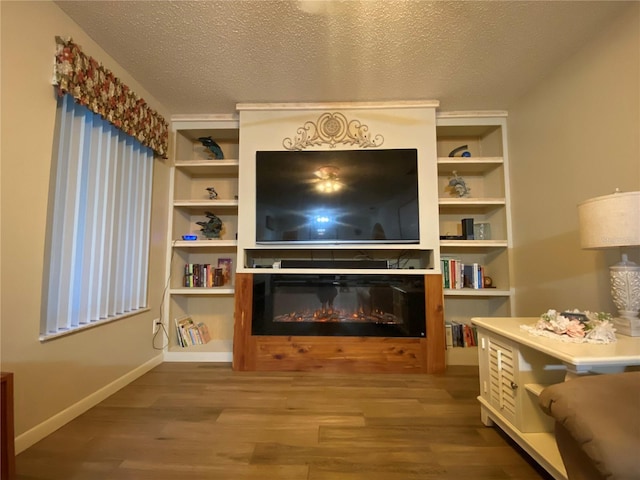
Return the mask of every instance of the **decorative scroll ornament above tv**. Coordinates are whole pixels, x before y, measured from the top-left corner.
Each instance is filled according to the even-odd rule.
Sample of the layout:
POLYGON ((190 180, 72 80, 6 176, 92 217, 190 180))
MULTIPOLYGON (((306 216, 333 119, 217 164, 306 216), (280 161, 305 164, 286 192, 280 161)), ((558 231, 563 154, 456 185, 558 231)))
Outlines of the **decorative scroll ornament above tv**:
POLYGON ((303 126, 299 127, 294 138, 287 137, 283 141, 284 149, 298 151, 310 147, 326 145, 333 149, 337 144, 354 145, 364 148, 381 146, 384 142, 384 137, 379 134, 372 137, 368 126, 355 119, 349 121, 345 115, 339 112, 331 113, 327 112, 320 115, 316 122, 310 121, 305 122, 303 126))

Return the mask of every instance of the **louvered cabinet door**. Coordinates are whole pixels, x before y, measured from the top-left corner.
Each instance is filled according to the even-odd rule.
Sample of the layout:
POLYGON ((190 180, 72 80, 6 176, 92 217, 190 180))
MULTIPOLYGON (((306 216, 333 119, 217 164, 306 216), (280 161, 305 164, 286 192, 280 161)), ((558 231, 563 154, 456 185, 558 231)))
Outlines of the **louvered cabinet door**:
POLYGON ((488 342, 488 368, 489 390, 489 401, 492 406, 500 411, 505 418, 512 423, 516 423, 517 383, 517 358, 518 354, 517 350, 505 342, 499 341, 494 338, 489 337, 488 342))

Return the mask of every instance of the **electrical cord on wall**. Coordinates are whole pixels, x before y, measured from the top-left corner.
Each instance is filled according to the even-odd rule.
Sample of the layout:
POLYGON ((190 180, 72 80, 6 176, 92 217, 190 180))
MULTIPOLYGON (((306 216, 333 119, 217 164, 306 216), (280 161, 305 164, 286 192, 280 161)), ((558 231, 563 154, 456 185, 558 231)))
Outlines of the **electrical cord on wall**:
POLYGON ((152 341, 152 345, 155 350, 164 350, 168 345, 169 336, 164 324, 160 321, 156 323, 161 327, 156 330, 156 331, 153 336, 152 341), (166 343, 160 347, 156 347, 156 339, 161 331, 162 332, 166 338, 166 343))
MULTIPOLYGON (((164 350, 169 344, 169 334, 165 326, 164 315, 165 317, 164 304, 169 287, 171 278, 171 266, 173 262, 175 247, 175 239, 170 247, 172 247, 167 278, 160 305, 159 312, 159 320, 155 323, 161 326, 154 333, 152 339, 152 347, 156 350, 164 350), (166 337, 166 341, 163 339, 163 345, 159 347, 155 345, 160 331, 166 337)), ((164 338, 161 334, 160 338, 164 338)))
POLYGON ((404 269, 412 258, 412 252, 408 250, 404 250, 399 253, 397 258, 396 261, 396 268, 399 269, 404 269))

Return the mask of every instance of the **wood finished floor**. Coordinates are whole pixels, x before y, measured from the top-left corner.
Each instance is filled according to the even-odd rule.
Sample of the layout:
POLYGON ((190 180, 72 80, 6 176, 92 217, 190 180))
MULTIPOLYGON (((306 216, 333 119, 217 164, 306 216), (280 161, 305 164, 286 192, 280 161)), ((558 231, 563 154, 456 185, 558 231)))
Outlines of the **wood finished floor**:
POLYGON ((163 480, 167 479, 304 480, 533 479, 549 478, 496 429, 484 427, 479 419, 477 367, 450 367, 444 375, 382 375, 299 373, 240 373, 231 371, 229 364, 164 363, 19 455, 17 459, 17 480, 163 480))

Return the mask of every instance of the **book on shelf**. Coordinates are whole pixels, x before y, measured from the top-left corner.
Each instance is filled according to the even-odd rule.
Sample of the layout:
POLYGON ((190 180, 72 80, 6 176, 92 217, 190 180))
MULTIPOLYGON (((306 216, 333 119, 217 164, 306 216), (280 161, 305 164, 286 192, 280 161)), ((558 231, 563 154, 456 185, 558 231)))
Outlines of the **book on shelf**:
POLYGON ((448 289, 446 288, 450 288, 450 276, 448 266, 449 266, 448 259, 442 258, 441 261, 441 265, 443 284, 443 288, 448 289))
POLYGON ((221 268, 215 268, 214 270, 213 285, 215 287, 222 286, 224 283, 223 277, 223 273, 221 268))
POLYGON ((452 327, 451 323, 446 322, 445 325, 445 334, 446 346, 447 348, 452 347, 453 347, 453 338, 452 327))
POLYGON ((202 322, 196 324, 191 317, 183 317, 175 320, 178 345, 182 347, 186 347, 194 345, 200 345, 208 343, 210 340, 210 336, 207 325, 202 322))
POLYGON ((479 289, 484 288, 484 266, 478 263, 474 263, 469 265, 465 265, 464 269, 465 285, 468 288, 479 289))
POLYGON ((455 321, 445 322, 445 332, 446 346, 447 348, 456 347, 467 348, 477 346, 477 331, 475 326, 455 321))
POLYGON ((222 281, 222 285, 231 285, 232 265, 232 258, 218 258, 217 268, 221 269, 222 281))
POLYGON ((443 288, 448 289, 458 289, 463 288, 464 282, 463 276, 464 264, 458 257, 441 257, 441 267, 443 275, 443 288))
POLYGON ((177 339, 179 346, 183 347, 187 347, 191 344, 189 340, 185 330, 190 323, 193 323, 190 317, 186 317, 181 319, 174 319, 176 327, 176 331, 177 339))
POLYGON ((464 288, 479 289, 484 288, 484 266, 478 263, 465 264, 459 258, 451 257, 441 257, 441 265, 444 289, 460 289, 464 288))
POLYGON ((467 324, 463 324, 463 335, 464 347, 470 347, 477 346, 477 344, 475 340, 474 341, 473 327, 467 324))
POLYGON ((202 322, 201 322, 196 325, 201 336, 203 343, 208 343, 211 339, 210 334, 208 328, 206 324, 202 322))
POLYGON ((211 288, 217 286, 221 286, 225 284, 223 278, 223 268, 215 268, 210 264, 185 264, 183 286, 189 288, 211 288))

